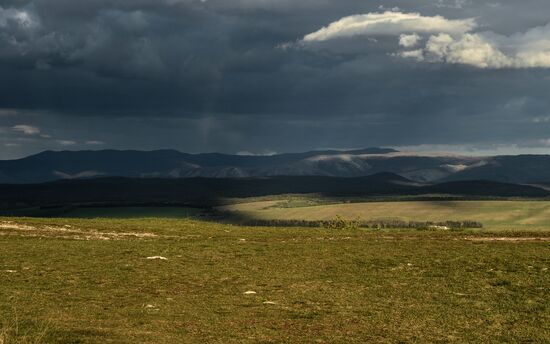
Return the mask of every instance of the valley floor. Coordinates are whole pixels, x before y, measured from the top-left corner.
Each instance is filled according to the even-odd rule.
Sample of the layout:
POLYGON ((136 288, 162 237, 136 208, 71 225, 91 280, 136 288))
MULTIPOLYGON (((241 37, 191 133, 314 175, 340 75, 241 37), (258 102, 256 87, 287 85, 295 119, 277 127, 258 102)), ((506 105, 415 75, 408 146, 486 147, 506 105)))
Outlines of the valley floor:
POLYGON ((340 230, 289 228, 250 228, 179 219, 46 219, 0 218, 0 343, 279 343, 454 342, 459 343, 550 342, 550 233, 507 232, 495 234, 471 231, 451 232, 340 230))

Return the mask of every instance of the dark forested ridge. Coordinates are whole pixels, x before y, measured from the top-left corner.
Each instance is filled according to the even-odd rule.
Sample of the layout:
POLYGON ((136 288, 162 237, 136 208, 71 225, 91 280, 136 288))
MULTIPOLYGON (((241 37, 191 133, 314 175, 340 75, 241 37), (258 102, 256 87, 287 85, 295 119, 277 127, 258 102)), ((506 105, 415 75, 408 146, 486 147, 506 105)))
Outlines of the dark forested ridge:
POLYGON ((314 193, 326 196, 343 197, 393 196, 400 195, 444 195, 498 197, 524 197, 541 198, 550 196, 550 191, 533 186, 485 181, 471 181, 449 182, 437 184, 421 184, 392 173, 381 173, 365 177, 347 178, 316 176, 294 176, 243 178, 173 178, 169 179, 149 178, 102 178, 75 180, 66 180, 37 184, 0 184, 0 206, 4 208, 69 204, 102 203, 124 204, 131 203, 144 203, 217 204, 222 198, 237 197, 251 197, 287 194, 303 194, 314 193))

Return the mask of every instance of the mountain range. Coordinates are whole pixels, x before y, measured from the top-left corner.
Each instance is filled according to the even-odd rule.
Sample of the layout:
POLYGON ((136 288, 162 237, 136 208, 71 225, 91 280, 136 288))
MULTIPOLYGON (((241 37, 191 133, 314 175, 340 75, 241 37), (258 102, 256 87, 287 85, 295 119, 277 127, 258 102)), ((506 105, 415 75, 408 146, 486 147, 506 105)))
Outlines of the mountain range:
POLYGON ((237 178, 291 176, 362 177, 384 172, 394 173, 415 182, 426 183, 437 183, 466 180, 486 180, 508 183, 533 183, 550 181, 550 155, 530 155, 474 157, 450 154, 425 154, 401 152, 387 148, 369 148, 349 151, 330 150, 258 156, 252 155, 235 155, 214 153, 202 154, 190 154, 172 150, 140 151, 105 150, 97 151, 47 151, 20 159, 0 161, 0 183, 11 184, 41 183, 62 179, 66 180, 105 177, 153 178, 237 178))

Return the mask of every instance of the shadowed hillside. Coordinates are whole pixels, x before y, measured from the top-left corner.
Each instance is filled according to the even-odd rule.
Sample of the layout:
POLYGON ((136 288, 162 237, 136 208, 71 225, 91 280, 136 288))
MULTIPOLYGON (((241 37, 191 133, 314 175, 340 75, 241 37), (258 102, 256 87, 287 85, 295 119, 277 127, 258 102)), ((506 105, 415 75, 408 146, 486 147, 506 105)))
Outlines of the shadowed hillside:
POLYGON ((426 195, 437 194, 463 196, 508 197, 550 197, 550 191, 531 186, 484 181, 453 182, 429 185, 416 183, 397 175, 389 173, 382 173, 358 178, 342 178, 315 176, 298 177, 228 178, 155 179, 107 178, 59 181, 40 184, 0 184, 0 204, 3 208, 88 203, 115 203, 119 204, 138 203, 172 203, 214 205, 219 203, 220 199, 232 197, 250 197, 287 194, 303 194, 314 193, 327 196, 359 197, 406 195, 426 195))

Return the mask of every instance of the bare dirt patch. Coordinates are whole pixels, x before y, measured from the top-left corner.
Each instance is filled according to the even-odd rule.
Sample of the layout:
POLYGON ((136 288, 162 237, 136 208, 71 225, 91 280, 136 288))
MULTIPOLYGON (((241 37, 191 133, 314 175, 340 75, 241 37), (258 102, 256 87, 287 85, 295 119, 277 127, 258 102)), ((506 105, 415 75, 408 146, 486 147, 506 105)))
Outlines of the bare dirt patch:
POLYGON ((73 226, 52 226, 48 225, 44 226, 34 226, 16 223, 11 221, 2 221, 0 224, 0 235, 15 235, 37 237, 55 237, 79 240, 113 240, 136 239, 142 239, 159 238, 160 236, 153 233, 112 232, 105 232, 94 230, 84 230, 72 227, 73 226))
POLYGON ((463 239, 470 241, 485 242, 550 242, 550 237, 467 237, 463 239))

